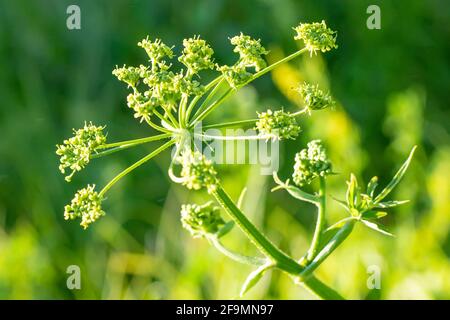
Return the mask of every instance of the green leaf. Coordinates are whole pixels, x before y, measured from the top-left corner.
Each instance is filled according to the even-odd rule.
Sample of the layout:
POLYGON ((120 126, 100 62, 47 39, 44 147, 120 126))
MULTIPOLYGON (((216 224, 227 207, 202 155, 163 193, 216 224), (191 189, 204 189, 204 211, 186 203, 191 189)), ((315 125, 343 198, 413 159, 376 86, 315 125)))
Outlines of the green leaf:
POLYGON ((387 213, 382 211, 376 211, 370 210, 372 211, 368 211, 364 213, 363 213, 362 217, 366 219, 379 219, 387 215, 387 213))
POLYGON ((389 232, 385 230, 385 228, 373 222, 371 222, 367 220, 361 219, 360 221, 368 227, 376 231, 388 236, 394 237, 394 235, 389 232))
POLYGON ((409 202, 409 200, 403 200, 399 201, 393 200, 395 201, 389 201, 377 203, 374 207, 377 208, 385 209, 388 208, 392 208, 409 202))
POLYGON ((375 203, 379 202, 385 198, 394 188, 400 181, 406 172, 408 168, 417 147, 418 146, 414 146, 411 151, 408 157, 389 183, 381 192, 375 199, 375 203))
POLYGON ((224 224, 222 228, 220 228, 216 235, 217 235, 218 238, 220 238, 224 236, 230 232, 234 226, 235 225, 234 221, 231 220, 224 224))
POLYGON ((375 190, 378 185, 378 178, 379 177, 375 176, 374 177, 373 176, 368 184, 367 189, 367 194, 372 198, 373 198, 375 190))
POLYGON ((257 284, 267 270, 274 267, 274 265, 271 261, 271 263, 263 265, 254 271, 249 274, 242 287, 240 292, 240 296, 243 297, 245 294, 247 292, 254 286, 257 284))
POLYGON ((357 180, 354 174, 350 174, 350 180, 348 183, 348 187, 346 195, 347 201, 347 203, 350 209, 356 208, 357 206, 359 196, 358 185, 357 180))
POLYGON ((321 251, 340 230, 344 227, 347 222, 354 219, 353 217, 347 217, 337 222, 326 229, 322 235, 319 246, 319 251, 321 251))

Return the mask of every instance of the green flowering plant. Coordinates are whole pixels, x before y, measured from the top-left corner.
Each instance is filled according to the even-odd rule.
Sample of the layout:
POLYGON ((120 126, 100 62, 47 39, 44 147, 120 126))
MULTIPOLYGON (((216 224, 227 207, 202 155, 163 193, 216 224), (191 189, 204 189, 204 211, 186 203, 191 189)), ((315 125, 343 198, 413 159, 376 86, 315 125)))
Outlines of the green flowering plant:
POLYGON ((102 205, 110 188, 132 171, 171 147, 175 147, 174 154, 168 168, 168 174, 172 181, 194 191, 205 190, 218 206, 210 202, 203 205, 187 204, 181 207, 181 223, 194 237, 205 238, 219 251, 235 261, 255 266, 255 270, 250 274, 244 283, 241 292, 242 296, 258 282, 268 269, 278 269, 290 275, 294 282, 303 286, 320 298, 327 299, 342 299, 341 295, 316 277, 313 273, 327 257, 349 236, 355 223, 360 222, 374 230, 388 234, 377 221, 385 215, 385 210, 406 202, 384 200, 404 175, 411 161, 414 150, 389 184, 376 195, 377 178, 371 179, 364 194, 359 187, 356 178, 351 175, 345 200, 337 200, 350 215, 329 227, 326 218, 326 180, 333 174, 331 161, 321 140, 313 140, 296 155, 292 177, 294 185, 280 179, 275 171, 273 175, 276 186, 271 191, 286 190, 291 196, 314 205, 318 211, 316 226, 310 247, 304 255, 296 259, 284 252, 250 221, 241 208, 244 192, 237 202, 233 201, 223 187, 214 163, 197 150, 192 140, 224 139, 224 137, 207 135, 204 130, 211 128, 254 128, 258 134, 247 136, 226 136, 226 140, 270 140, 296 139, 300 134, 299 116, 332 107, 336 104, 331 96, 314 84, 303 83, 296 88, 304 103, 304 108, 295 112, 269 109, 257 114, 259 118, 212 124, 202 127, 197 132, 198 125, 238 90, 282 64, 292 60, 306 52, 314 53, 327 51, 336 48, 336 33, 322 23, 302 23, 294 29, 296 33, 295 39, 304 41, 305 47, 270 65, 263 58, 269 52, 262 46, 260 41, 242 33, 229 39, 239 57, 233 65, 220 65, 213 59, 214 51, 206 41, 198 36, 184 40, 181 55, 177 58, 183 67, 175 71, 170 61, 175 55, 172 47, 157 39, 152 41, 148 37, 137 44, 146 51, 150 65, 116 67, 112 73, 120 81, 125 83, 130 91, 126 100, 136 119, 147 124, 159 133, 138 139, 107 143, 106 127, 85 123, 84 127, 74 131, 74 136, 57 145, 56 153, 60 156, 60 170, 64 175, 67 170, 72 170, 65 180, 70 181, 75 172, 80 171, 93 160, 133 147, 152 142, 164 141, 151 152, 115 176, 98 192, 93 184, 78 191, 71 202, 65 208, 64 216, 66 220, 81 219, 80 225, 85 229, 105 214, 102 205), (226 247, 220 240, 236 225, 260 252, 261 256, 247 256, 226 247), (204 83, 200 75, 204 72, 218 72, 211 82, 204 83), (314 180, 319 182, 317 192, 310 193, 302 189, 308 184, 312 188, 314 180), (221 209, 231 218, 226 222, 221 215, 221 209))

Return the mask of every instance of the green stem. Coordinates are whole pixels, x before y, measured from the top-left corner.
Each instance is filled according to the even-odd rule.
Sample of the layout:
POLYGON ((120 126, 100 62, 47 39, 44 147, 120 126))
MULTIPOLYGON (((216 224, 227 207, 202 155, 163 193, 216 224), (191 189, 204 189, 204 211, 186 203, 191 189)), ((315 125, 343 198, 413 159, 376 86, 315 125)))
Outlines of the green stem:
POLYGON ((312 276, 312 274, 329 255, 349 236, 353 229, 356 220, 352 219, 344 224, 341 228, 335 235, 321 251, 315 256, 314 260, 310 262, 300 274, 299 279, 302 279, 304 281, 312 276))
POLYGON ((150 126, 154 129, 161 132, 167 133, 171 133, 171 131, 163 127, 159 126, 155 124, 150 120, 149 119, 145 119, 145 120, 149 126, 150 126))
POLYGON ((326 182, 325 177, 320 177, 320 179, 319 200, 317 204, 318 210, 318 215, 315 229, 311 245, 307 256, 307 260, 310 261, 316 256, 322 236, 325 225, 326 200, 326 182))
POLYGON ((214 95, 218 92, 221 85, 224 81, 223 77, 214 87, 205 99, 201 104, 197 110, 193 117, 194 119, 200 114, 210 101, 214 95))
POLYGON ((202 134, 193 134, 197 137, 204 138, 210 140, 220 140, 233 141, 252 140, 267 140, 271 138, 270 136, 217 136, 202 134))
POLYGON ((231 259, 244 264, 248 264, 257 266, 261 266, 267 263, 267 260, 262 258, 246 256, 235 252, 225 247, 216 236, 212 235, 214 236, 209 236, 208 238, 215 248, 223 254, 231 259))
POLYGON ((137 145, 153 141, 155 141, 167 138, 171 136, 173 134, 169 133, 164 133, 166 134, 161 134, 153 136, 151 136, 143 138, 136 139, 124 141, 111 143, 100 146, 96 149, 107 149, 116 147, 125 146, 137 145))
POLYGON ((222 187, 219 184, 216 189, 211 192, 215 199, 230 216, 257 248, 264 254, 276 263, 277 267, 289 273, 294 274, 300 273, 303 269, 299 264, 279 249, 257 229, 234 203, 222 187))
MULTIPOLYGON (((172 114, 170 109, 168 109, 164 108, 165 113, 162 120, 165 121, 166 119, 165 115, 166 116, 167 116, 169 121, 173 127, 178 128, 179 128, 179 125, 177 121, 173 115, 172 114)), ((154 113, 158 115, 158 113, 155 109, 154 113)))
POLYGON ((180 127, 184 127, 185 125, 185 119, 186 107, 188 100, 188 96, 185 94, 183 94, 179 105, 178 117, 178 121, 180 125, 180 127))
POLYGON ((238 121, 228 122, 223 123, 215 124, 204 126, 201 128, 205 129, 222 128, 239 126, 246 125, 255 124, 258 119, 251 119, 247 120, 242 120, 238 121))
MULTIPOLYGON (((223 76, 221 75, 220 75, 209 83, 209 84, 205 86, 205 90, 203 94, 200 95, 193 98, 187 109, 185 117, 185 121, 188 122, 190 115, 194 108, 197 103, 203 96, 207 92, 212 88, 218 84, 222 80, 223 76)), ((208 99, 211 95, 211 93, 210 93, 206 99, 208 99)))
POLYGON ((206 117, 217 107, 233 92, 233 88, 230 88, 226 90, 224 94, 217 99, 210 105, 201 112, 198 116, 194 117, 193 121, 192 122, 191 127, 195 127, 195 125, 206 117))
POLYGON ((311 276, 306 280, 302 282, 297 282, 303 286, 309 291, 321 299, 326 300, 345 300, 340 294, 325 284, 315 277, 311 276))
POLYGON ((117 175, 100 191, 99 195, 102 196, 117 182, 122 178, 135 169, 146 162, 174 144, 177 142, 174 140, 170 140, 143 158, 136 162, 132 165, 117 175))
POLYGON ((280 60, 254 74, 247 82, 240 86, 240 87, 244 86, 250 82, 269 72, 278 66, 295 58, 308 51, 307 48, 302 48, 304 49, 299 50, 280 60))
MULTIPOLYGON (((255 245, 263 253, 274 261, 275 266, 288 273, 295 276, 304 269, 291 258, 281 251, 269 240, 254 226, 234 203, 221 186, 217 186, 217 189, 211 193, 223 208, 239 226, 246 235, 255 245)), ((344 298, 334 290, 323 283, 312 275, 307 278, 298 278, 298 282, 321 299, 337 300, 341 300, 344 298)))
POLYGON ((114 143, 108 144, 106 144, 96 149, 107 149, 107 150, 100 152, 95 153, 91 155, 90 159, 94 159, 109 155, 119 151, 127 149, 135 146, 153 141, 162 140, 160 139, 168 138, 172 135, 170 134, 163 134, 159 135, 153 136, 150 137, 132 140, 114 143))

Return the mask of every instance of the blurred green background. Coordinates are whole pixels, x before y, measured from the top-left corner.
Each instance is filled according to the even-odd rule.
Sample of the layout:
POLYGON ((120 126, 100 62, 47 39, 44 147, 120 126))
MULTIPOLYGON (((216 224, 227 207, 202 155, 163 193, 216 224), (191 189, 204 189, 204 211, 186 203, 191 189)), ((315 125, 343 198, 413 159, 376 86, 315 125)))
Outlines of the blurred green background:
MULTIPOLYGON (((210 1, 125 0, 87 1, 50 0, 46 1, 0 0, 0 299, 32 298, 125 299, 237 298, 240 287, 252 267, 238 265, 218 253, 204 240, 192 239, 179 223, 179 209, 182 202, 206 200, 205 194, 188 193, 184 188, 170 183, 166 171, 169 155, 164 155, 133 172, 111 190, 104 207, 107 215, 84 232, 76 222, 63 221, 63 206, 70 201, 75 191, 91 182, 102 186, 115 174, 154 148, 151 143, 92 163, 68 185, 59 171, 55 147, 87 120, 107 125, 109 142, 148 136, 152 130, 134 120, 126 105, 126 88, 110 74, 115 65, 145 63, 145 53, 135 44, 147 35, 160 38, 179 49, 183 38, 199 34, 213 46, 217 62, 228 63, 235 58, 227 38, 242 31, 260 39, 271 52, 267 59, 271 62, 298 49, 301 44, 294 41, 292 27, 299 23, 325 20, 331 28, 338 31, 338 50, 311 58, 307 55, 278 69, 241 91, 215 116, 215 120, 252 118, 257 110, 283 107, 287 110, 298 109, 298 100, 290 88, 303 80, 316 82, 330 90, 339 103, 337 109, 314 113, 312 117, 302 119, 303 134, 299 140, 282 143, 280 177, 287 178, 291 173, 294 156, 310 138, 324 139, 339 175, 330 178, 330 194, 342 198, 350 171, 366 181, 374 174, 386 183, 416 143, 419 147, 409 172, 392 197, 412 200, 409 204, 395 209, 383 222, 397 237, 388 238, 359 226, 346 242, 317 271, 318 277, 351 299, 450 299, 450 148, 449 121, 450 9, 446 0, 356 1, 298 1, 294 0, 210 1), (366 28, 367 6, 376 3, 381 7, 382 30, 370 30, 366 28), (72 3, 81 7, 81 30, 67 30, 66 9, 72 3), (81 267, 81 290, 68 290, 66 269, 70 264, 81 267), (382 278, 380 290, 368 290, 366 283, 368 266, 380 266, 382 278)), ((289 197, 285 192, 270 193, 272 178, 259 175, 258 166, 237 166, 219 167, 227 190, 236 199, 244 186, 249 187, 243 210, 282 248, 298 258, 304 253, 311 237, 315 215, 312 207, 289 197)), ((279 272, 271 272, 245 297, 252 299, 308 299, 314 297, 279 272)), ((254 251, 237 229, 226 238, 227 245, 250 253, 254 251)), ((330 199, 329 221, 345 218, 345 213, 330 199)))

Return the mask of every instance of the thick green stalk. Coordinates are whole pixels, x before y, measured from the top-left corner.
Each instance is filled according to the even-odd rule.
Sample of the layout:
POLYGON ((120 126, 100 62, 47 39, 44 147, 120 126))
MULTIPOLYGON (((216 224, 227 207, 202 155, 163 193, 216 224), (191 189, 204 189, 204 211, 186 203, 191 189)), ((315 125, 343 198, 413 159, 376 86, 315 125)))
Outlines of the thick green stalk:
MULTIPOLYGON (((274 262, 276 267, 294 276, 298 275, 304 268, 301 266, 279 249, 256 228, 234 203, 221 186, 217 186, 217 189, 211 193, 223 208, 237 224, 250 240, 254 243, 256 247, 274 262)), ((311 292, 322 299, 337 300, 341 300, 344 298, 335 291, 323 283, 312 275, 297 283, 300 283, 311 292)))
POLYGON ((325 177, 320 177, 319 200, 317 204, 318 209, 318 213, 316 225, 311 245, 307 256, 307 260, 310 261, 316 256, 322 236, 325 225, 326 200, 326 182, 325 177))
POLYGON ((264 254, 275 262, 277 267, 291 274, 298 274, 304 269, 296 262, 279 249, 257 229, 234 203, 229 196, 221 186, 217 186, 216 190, 212 191, 212 194, 217 201, 230 216, 257 248, 264 254))
POLYGON ((102 196, 117 182, 122 178, 135 169, 146 162, 174 144, 177 142, 175 140, 171 140, 162 145, 158 148, 126 169, 117 175, 100 191, 99 195, 102 196))
POLYGON ((313 276, 312 276, 302 282, 297 282, 299 283, 303 286, 309 291, 321 299, 326 300, 345 300, 345 298, 343 297, 337 292, 325 284, 315 277, 313 276))

